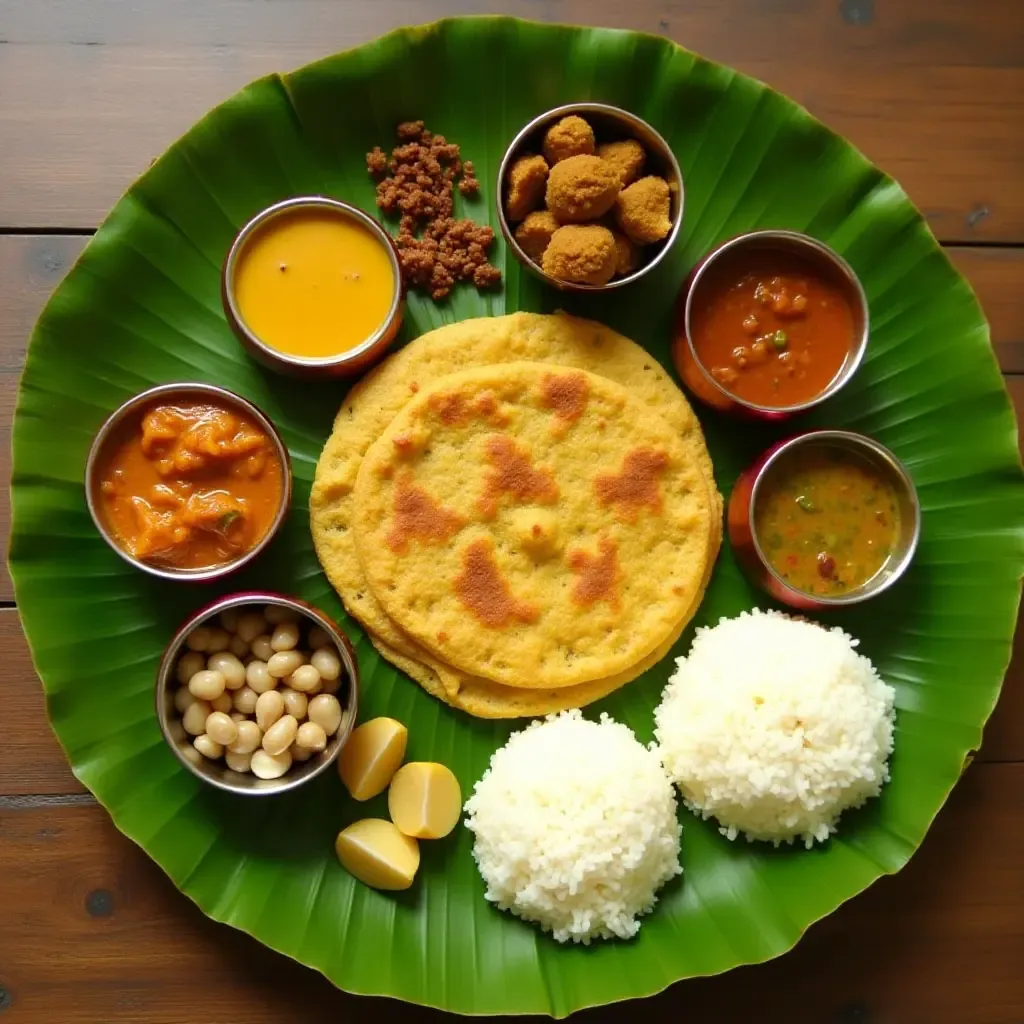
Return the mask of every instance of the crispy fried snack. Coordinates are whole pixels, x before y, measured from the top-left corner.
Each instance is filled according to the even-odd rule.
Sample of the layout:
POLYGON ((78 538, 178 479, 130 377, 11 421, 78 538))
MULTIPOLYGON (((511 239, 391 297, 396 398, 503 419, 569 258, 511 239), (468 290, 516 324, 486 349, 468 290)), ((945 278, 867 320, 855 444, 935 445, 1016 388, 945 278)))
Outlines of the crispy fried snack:
POLYGON ((559 227, 559 223, 552 213, 546 209, 530 212, 515 231, 516 240, 529 257, 535 261, 539 262, 550 241, 553 234, 559 227))
POLYGON ((595 139, 593 130, 586 120, 576 115, 570 115, 561 119, 546 132, 543 142, 542 150, 549 163, 553 165, 572 156, 593 154, 595 150, 595 139))
POLYGON ((559 162, 552 168, 547 182, 546 199, 548 208, 561 223, 577 223, 598 218, 611 209, 621 188, 621 180, 618 172, 613 166, 595 155, 577 155, 559 162))
POLYGON ((631 240, 642 245, 659 241, 667 236, 671 230, 670 207, 670 190, 666 181, 660 177, 647 176, 619 192, 616 201, 616 215, 619 226, 631 240))
POLYGON ((636 139, 625 139, 602 144, 597 149, 597 155, 613 165, 619 171, 623 187, 628 186, 636 181, 646 161, 646 154, 641 144, 636 139))
POLYGON ((605 285, 614 275, 617 262, 617 251, 611 231, 603 226, 591 224, 583 225, 570 224, 559 228, 552 236, 542 258, 542 267, 548 275, 565 281, 595 285, 605 285))
POLYGON ((621 232, 613 230, 612 233, 616 250, 616 260, 615 275, 620 276, 626 276, 634 272, 639 264, 639 247, 621 232))
POLYGON ((521 221, 541 203, 549 173, 548 165, 542 156, 535 154, 523 154, 512 166, 508 174, 508 194, 506 204, 506 213, 510 221, 521 221))

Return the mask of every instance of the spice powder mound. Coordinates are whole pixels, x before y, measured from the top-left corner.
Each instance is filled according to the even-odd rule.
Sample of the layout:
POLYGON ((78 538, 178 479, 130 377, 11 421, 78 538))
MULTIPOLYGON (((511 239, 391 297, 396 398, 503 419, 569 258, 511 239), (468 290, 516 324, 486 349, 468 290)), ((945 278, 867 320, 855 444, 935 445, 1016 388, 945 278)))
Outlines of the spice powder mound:
POLYGON ((421 120, 397 125, 398 144, 389 157, 377 146, 366 157, 368 171, 377 179, 376 204, 386 214, 399 214, 399 231, 395 241, 406 285, 412 289, 428 292, 435 301, 447 297, 458 281, 471 281, 479 290, 495 286, 501 279, 501 271, 489 262, 487 254, 494 241, 493 228, 470 220, 454 218, 454 186, 465 196, 477 195, 480 187, 471 161, 462 161, 459 146, 427 130, 421 120))

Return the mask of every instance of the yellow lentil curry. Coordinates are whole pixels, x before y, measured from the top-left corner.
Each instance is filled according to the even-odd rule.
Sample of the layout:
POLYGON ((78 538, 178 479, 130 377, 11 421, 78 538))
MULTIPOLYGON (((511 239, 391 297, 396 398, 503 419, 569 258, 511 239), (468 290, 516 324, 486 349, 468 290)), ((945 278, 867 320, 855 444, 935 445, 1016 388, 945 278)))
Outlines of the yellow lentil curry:
POLYGON ((791 586, 814 596, 838 597, 874 578, 890 558, 901 528, 898 496, 881 471, 863 458, 831 445, 788 452, 769 470, 759 486, 754 509, 754 529, 762 551, 775 572, 791 586))

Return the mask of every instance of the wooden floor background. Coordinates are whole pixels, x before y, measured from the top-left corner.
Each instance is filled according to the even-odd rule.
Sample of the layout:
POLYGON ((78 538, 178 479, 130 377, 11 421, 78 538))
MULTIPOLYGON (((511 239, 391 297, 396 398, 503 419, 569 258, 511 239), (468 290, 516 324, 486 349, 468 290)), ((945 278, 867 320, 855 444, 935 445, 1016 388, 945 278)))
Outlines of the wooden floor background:
MULTIPOLYGON (((426 0, 0 0, 0 474, 9 475, 9 435, 18 378, 33 319, 98 224, 133 178, 206 110, 258 75, 291 68, 397 27, 459 13, 510 13, 546 20, 619 26, 659 33, 769 83, 799 101, 901 182, 979 295, 1019 418, 1024 407, 1024 1, 1012 0, 520 0, 488 3, 426 0)), ((200 1024, 276 1024, 397 1014, 425 1021, 440 1014, 338 994, 323 978, 204 918, 111 823, 71 774, 49 731, 5 570, 0 576, 0 1024, 200 1024)), ((1024 654, 1019 636, 1014 660, 980 752, 910 865, 812 928, 794 952, 772 963, 678 986, 642 1005, 586 1012, 581 1020, 609 1020, 639 1012, 656 1019, 801 1024, 1024 1024, 1024 654)), ((0 502, 0 537, 8 535, 7 491, 0 502)))

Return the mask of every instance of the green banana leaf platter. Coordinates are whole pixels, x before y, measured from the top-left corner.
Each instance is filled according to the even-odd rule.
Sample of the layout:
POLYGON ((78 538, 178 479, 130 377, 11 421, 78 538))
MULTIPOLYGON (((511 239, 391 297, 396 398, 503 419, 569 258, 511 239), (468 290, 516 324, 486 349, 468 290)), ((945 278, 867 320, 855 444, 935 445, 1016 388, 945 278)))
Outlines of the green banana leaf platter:
MULTIPOLYGON (((77 775, 129 835, 205 913, 324 973, 338 987, 474 1014, 539 1013, 564 1016, 580 1008, 652 994, 677 981, 766 960, 791 949, 809 926, 911 857, 981 739, 1008 661, 1024 562, 1024 498, 1014 419, 978 303, 900 187, 804 110, 766 86, 651 35, 468 17, 400 31, 297 71, 256 81, 202 119, 128 189, 49 302, 32 335, 15 418, 11 566, 18 602, 55 730, 77 775), (504 287, 486 295, 461 285, 446 304, 410 297, 404 338, 467 317, 562 308, 611 324, 668 364, 672 300, 689 267, 716 242, 744 230, 771 226, 808 232, 837 249, 859 273, 871 305, 872 335, 866 360, 849 387, 800 421, 800 426, 841 426, 870 434, 895 451, 913 473, 923 507, 923 536, 913 569, 890 593, 832 619, 854 634, 899 696, 892 779, 879 799, 842 819, 838 835, 811 851, 729 841, 682 809, 684 877, 669 885, 633 941, 566 947, 486 903, 466 828, 423 848, 423 867, 412 889, 397 895, 368 890, 340 868, 332 849, 336 832, 367 810, 351 802, 333 771, 291 795, 252 801, 213 791, 183 769, 161 739, 153 709, 154 675, 163 647, 186 614, 219 593, 256 586, 300 595, 336 618, 353 639, 361 668, 363 716, 392 715, 409 725, 409 758, 451 765, 467 793, 516 724, 478 721, 444 707, 381 659, 331 590, 313 553, 306 507, 315 464, 345 390, 339 383, 298 383, 272 374, 249 359, 225 323, 218 273, 234 233, 253 213, 289 195, 322 193, 374 210, 374 191, 363 158, 374 145, 390 146, 398 121, 416 118, 460 144, 482 180, 481 197, 461 204, 468 215, 497 227, 495 176, 504 149, 520 126, 542 110, 575 100, 602 100, 634 111, 664 133, 684 169, 687 202, 682 237, 669 258, 641 282, 611 295, 565 298, 533 278, 496 242, 504 287), (292 516, 268 552, 232 582, 198 586, 151 579, 124 564, 94 531, 84 501, 83 468, 91 437, 110 410, 149 385, 180 379, 221 383, 255 401, 277 424, 292 454, 296 486, 292 516)), ((741 469, 784 429, 738 424, 699 408, 723 494, 741 469)), ((654 707, 673 664, 670 658, 587 713, 606 711, 649 741, 654 707)), ((726 544, 695 626, 768 602, 744 580, 726 544)))

